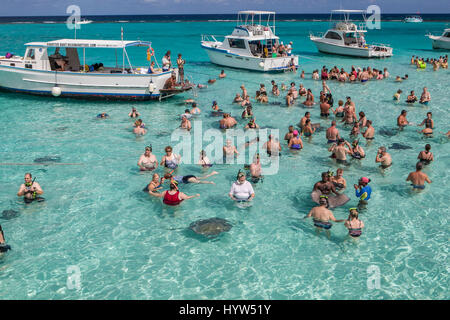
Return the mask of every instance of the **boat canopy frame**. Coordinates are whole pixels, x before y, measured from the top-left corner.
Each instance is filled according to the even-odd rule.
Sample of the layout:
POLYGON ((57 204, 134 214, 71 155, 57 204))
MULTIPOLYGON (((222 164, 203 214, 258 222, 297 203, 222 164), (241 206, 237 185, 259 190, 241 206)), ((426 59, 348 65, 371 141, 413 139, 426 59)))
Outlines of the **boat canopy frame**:
POLYGON ((134 40, 135 41, 113 40, 103 40, 81 39, 60 39, 56 40, 47 42, 34 42, 26 43, 25 46, 30 47, 58 48, 83 48, 83 71, 85 64, 85 49, 88 48, 116 49, 116 67, 117 65, 117 49, 122 49, 122 72, 125 72, 125 57, 130 67, 131 72, 134 72, 134 70, 126 50, 127 47, 147 47, 152 51, 152 42, 148 41, 134 40))
POLYGON ((253 26, 257 24, 255 24, 255 16, 259 17, 260 18, 256 20, 259 20, 259 25, 263 26, 263 16, 267 15, 266 26, 270 28, 272 30, 273 35, 276 35, 275 28, 276 28, 275 17, 276 12, 272 11, 264 11, 248 10, 246 11, 239 11, 238 13, 237 26, 247 25, 251 25, 253 26), (271 20, 271 16, 273 17, 272 20, 272 25, 270 24, 271 20))

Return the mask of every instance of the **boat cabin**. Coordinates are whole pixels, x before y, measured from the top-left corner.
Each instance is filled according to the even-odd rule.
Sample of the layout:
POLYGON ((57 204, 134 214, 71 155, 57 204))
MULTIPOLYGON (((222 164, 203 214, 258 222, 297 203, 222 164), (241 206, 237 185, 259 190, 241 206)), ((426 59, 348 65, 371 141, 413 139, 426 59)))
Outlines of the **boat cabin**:
POLYGON ((225 41, 223 43, 223 49, 229 49, 239 55, 251 55, 257 57, 267 58, 272 56, 273 48, 274 45, 279 45, 279 38, 275 34, 275 12, 263 11, 240 11, 238 14, 238 24, 234 29, 231 35, 225 37, 225 41), (266 17, 266 21, 264 25, 263 17, 266 17), (265 48, 267 48, 267 56, 265 56, 265 48))

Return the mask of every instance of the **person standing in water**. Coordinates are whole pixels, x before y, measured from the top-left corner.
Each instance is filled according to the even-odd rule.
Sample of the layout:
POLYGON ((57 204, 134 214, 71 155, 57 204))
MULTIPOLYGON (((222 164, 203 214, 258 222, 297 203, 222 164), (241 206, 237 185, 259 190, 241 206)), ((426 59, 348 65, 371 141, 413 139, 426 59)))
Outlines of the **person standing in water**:
POLYGON ((419 161, 423 164, 425 165, 429 165, 433 160, 434 162, 434 157, 432 152, 430 152, 431 148, 431 146, 430 144, 426 144, 425 146, 425 150, 420 152, 418 156, 419 161))
POLYGON ((358 184, 358 185, 354 184, 356 198, 357 197, 361 198, 358 204, 359 211, 365 208, 368 203, 368 199, 369 201, 371 197, 372 188, 367 184, 369 184, 371 180, 367 177, 363 177, 359 179, 358 184))
POLYGON ((348 218, 345 222, 344 224, 346 228, 347 228, 349 232, 349 236, 353 238, 357 238, 361 236, 364 225, 363 221, 359 220, 358 216, 359 216, 357 209, 358 208, 350 208, 349 210, 349 214, 348 218))
POLYGON ((293 131, 293 136, 290 140, 288 146, 288 148, 298 150, 303 149, 303 143, 299 135, 299 132, 296 130, 293 131))
POLYGON ((336 143, 340 138, 339 131, 336 127, 336 121, 333 120, 331 123, 331 127, 328 128, 326 132, 327 143, 336 143))
POLYGON ((390 154, 386 152, 386 147, 383 146, 379 148, 377 154, 375 161, 375 163, 381 163, 381 168, 385 169, 391 166, 392 164, 392 159, 390 154))
POLYGON ((244 172, 239 171, 238 176, 237 174, 237 179, 232 185, 229 194, 230 198, 235 201, 240 202, 244 202, 251 201, 255 197, 255 193, 252 186, 250 182, 246 180, 246 176, 244 172))
POLYGON ((149 194, 156 197, 163 198, 163 203, 170 206, 175 206, 179 205, 185 200, 194 198, 200 196, 200 194, 192 195, 194 196, 189 196, 179 191, 178 187, 178 183, 174 180, 172 180, 170 184, 170 189, 166 190, 161 193, 149 192, 149 194))
POLYGON ((185 61, 186 60, 182 59, 182 54, 180 53, 179 52, 177 60, 178 70, 179 80, 182 85, 184 82, 184 69, 185 61))
POLYGON ((160 165, 165 165, 163 166, 169 169, 176 169, 181 161, 181 157, 182 156, 173 154, 173 150, 171 146, 167 146, 165 149, 166 155, 163 156, 160 165))
POLYGON ((432 182, 426 174, 421 171, 423 168, 423 163, 419 162, 416 165, 416 171, 409 174, 406 180, 411 182, 411 186, 415 189, 425 189, 425 182, 432 183, 432 182))
POLYGON ((144 153, 140 157, 137 164, 141 171, 151 171, 157 169, 158 165, 158 161, 155 155, 152 154, 152 148, 151 146, 147 146, 144 153))
POLYGON ((320 233, 322 229, 324 229, 328 238, 330 238, 330 233, 329 229, 331 229, 332 225, 329 220, 336 222, 344 222, 344 220, 337 220, 334 216, 331 210, 327 209, 327 202, 326 198, 320 198, 319 202, 319 206, 313 207, 305 218, 313 218, 314 225, 316 228, 316 233, 320 233))
POLYGON ((22 197, 23 195, 25 203, 30 203, 35 200, 39 201, 44 199, 40 197, 38 197, 38 195, 42 195, 44 193, 39 183, 32 180, 32 176, 31 173, 26 173, 24 178, 25 182, 25 183, 21 185, 19 191, 18 190, 17 196, 22 197))

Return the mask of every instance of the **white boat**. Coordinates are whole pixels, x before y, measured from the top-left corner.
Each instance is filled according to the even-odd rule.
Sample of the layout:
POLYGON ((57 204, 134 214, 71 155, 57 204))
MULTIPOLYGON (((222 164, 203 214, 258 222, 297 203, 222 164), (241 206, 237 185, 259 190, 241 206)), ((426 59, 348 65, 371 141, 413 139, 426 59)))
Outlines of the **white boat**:
POLYGON ((366 21, 365 15, 366 11, 362 10, 333 10, 331 14, 330 21, 332 24, 331 28, 324 34, 315 35, 311 33, 310 36, 310 40, 314 42, 318 50, 325 53, 350 56, 363 57, 369 58, 374 57, 389 57, 393 55, 393 49, 387 45, 381 44, 367 44, 363 35, 367 32, 365 22, 361 22, 358 26, 350 20, 350 14, 362 14, 364 21, 366 21), (339 19, 337 22, 333 22, 333 13, 342 14, 343 18, 339 19))
POLYGON ((403 21, 406 23, 419 23, 423 22, 423 20, 420 16, 416 15, 417 16, 412 16, 406 17, 403 21))
POLYGON ((82 25, 83 24, 89 24, 93 22, 93 20, 90 20, 84 19, 79 21, 75 23, 80 24, 82 25))
POLYGON ((218 41, 214 35, 202 35, 201 46, 207 53, 212 63, 224 66, 263 72, 288 70, 292 65, 298 66, 298 56, 292 55, 279 56, 274 52, 272 52, 273 48, 280 45, 279 38, 275 34, 275 12, 263 11, 239 11, 238 16, 237 25, 231 35, 225 36, 223 41, 218 41), (266 22, 264 25, 263 17, 266 22))
POLYGON ((130 47, 142 46, 147 49, 147 54, 152 51, 151 42, 145 41, 103 40, 70 39, 63 39, 47 42, 33 42, 25 44, 26 48, 24 57, 8 55, 0 58, 0 87, 7 90, 32 94, 71 97, 111 99, 160 99, 192 88, 188 86, 174 90, 163 89, 167 79, 175 74, 178 82, 178 68, 170 69, 164 72, 159 69, 154 73, 148 74, 149 66, 137 67, 132 66, 126 49, 130 47), (90 67, 86 65, 86 49, 90 50, 98 48, 116 49, 116 67, 111 67, 95 64, 90 67), (118 65, 117 58, 121 54, 122 66, 118 65), (51 48, 55 51, 50 53, 51 48), (79 52, 81 54, 81 64, 79 52))
POLYGON ((441 36, 430 35, 432 34, 426 35, 429 39, 433 40, 432 41, 432 45, 433 49, 445 49, 450 50, 450 28, 446 28, 441 36))

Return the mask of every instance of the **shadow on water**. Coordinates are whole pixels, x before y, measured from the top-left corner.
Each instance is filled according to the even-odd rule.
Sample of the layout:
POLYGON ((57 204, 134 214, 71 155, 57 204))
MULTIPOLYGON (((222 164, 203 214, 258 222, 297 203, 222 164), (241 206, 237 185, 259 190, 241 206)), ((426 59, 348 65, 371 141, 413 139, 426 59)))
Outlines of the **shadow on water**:
POLYGON ((337 245, 341 251, 345 252, 344 242, 346 241, 347 237, 339 237, 334 235, 330 228, 330 238, 328 238, 324 230, 318 234, 312 222, 312 218, 306 219, 292 218, 287 222, 290 228, 295 231, 302 231, 303 233, 308 234, 328 240, 333 243, 337 245))

